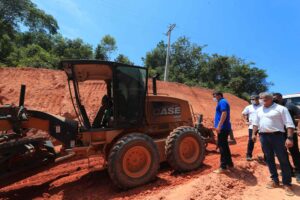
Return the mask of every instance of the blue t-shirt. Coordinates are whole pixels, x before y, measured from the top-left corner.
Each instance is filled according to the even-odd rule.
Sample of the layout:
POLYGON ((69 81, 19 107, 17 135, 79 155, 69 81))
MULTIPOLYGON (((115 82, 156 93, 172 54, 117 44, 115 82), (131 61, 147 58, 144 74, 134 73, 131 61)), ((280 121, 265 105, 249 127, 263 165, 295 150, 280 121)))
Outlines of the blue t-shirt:
POLYGON ((221 130, 231 130, 230 115, 230 106, 226 99, 223 98, 219 100, 216 108, 215 121, 214 125, 216 129, 218 127, 219 121, 220 121, 222 112, 227 111, 227 116, 221 128, 221 130))

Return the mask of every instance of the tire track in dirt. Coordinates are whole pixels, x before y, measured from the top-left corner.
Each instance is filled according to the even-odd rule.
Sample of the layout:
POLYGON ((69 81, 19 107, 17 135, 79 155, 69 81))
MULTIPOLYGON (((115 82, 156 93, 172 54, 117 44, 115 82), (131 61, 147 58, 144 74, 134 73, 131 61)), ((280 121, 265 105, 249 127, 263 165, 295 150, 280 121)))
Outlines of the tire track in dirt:
MULTIPOLYGON (((155 195, 165 190, 166 191, 171 190, 178 185, 185 184, 194 179, 210 173, 219 166, 219 155, 215 150, 215 145, 209 145, 207 154, 202 167, 197 170, 187 173, 176 173, 171 170, 167 164, 162 164, 156 181, 143 186, 138 187, 128 191, 121 191, 114 187, 111 182, 106 170, 99 170, 101 167, 101 161, 99 157, 91 157, 91 168, 89 168, 87 159, 61 164, 37 174, 22 181, 0 189, 0 194, 4 197, 16 199, 26 196, 32 198, 44 198, 44 196, 55 196, 59 199, 73 199, 80 196, 93 199, 121 199, 121 197, 126 197, 130 199, 143 199, 148 195, 155 195)), ((231 146, 234 162, 245 158, 245 153, 247 141, 247 137, 246 136, 237 139, 238 145, 231 146)), ((257 153, 261 150, 258 144, 255 148, 255 153, 257 153)))

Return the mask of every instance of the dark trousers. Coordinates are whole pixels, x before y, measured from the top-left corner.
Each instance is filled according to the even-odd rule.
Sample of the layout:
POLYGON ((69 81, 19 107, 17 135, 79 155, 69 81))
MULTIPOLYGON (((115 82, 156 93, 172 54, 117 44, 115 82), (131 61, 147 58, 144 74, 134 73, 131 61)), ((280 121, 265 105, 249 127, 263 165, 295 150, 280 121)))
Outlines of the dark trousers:
POLYGON ((232 129, 231 131, 230 129, 229 136, 230 140, 235 140, 233 133, 232 129))
MULTIPOLYGON (((293 162, 295 167, 295 171, 296 173, 300 173, 300 155, 298 141, 298 136, 299 135, 295 134, 293 136, 293 147, 289 148, 288 149, 292 157, 293 162)), ((287 133, 285 133, 285 138, 287 138, 287 133)), ((292 169, 293 169, 291 165, 292 164, 289 164, 291 168, 292 169)))
POLYGON ((227 169, 228 166, 233 166, 232 157, 231 159, 231 154, 228 142, 228 138, 230 131, 231 130, 221 130, 221 131, 218 135, 218 145, 220 152, 220 167, 223 169, 227 169))
POLYGON ((284 133, 261 133, 260 135, 260 139, 263 150, 264 153, 266 157, 266 161, 271 175, 271 178, 274 182, 279 183, 278 175, 275 162, 275 153, 279 161, 282 173, 282 183, 285 185, 291 185, 291 170, 289 164, 287 152, 285 145, 285 138, 284 133))
POLYGON ((248 137, 249 135, 248 141, 247 152, 246 156, 249 157, 253 158, 252 157, 252 155, 254 147, 254 143, 252 139, 253 130, 252 129, 248 129, 248 137))

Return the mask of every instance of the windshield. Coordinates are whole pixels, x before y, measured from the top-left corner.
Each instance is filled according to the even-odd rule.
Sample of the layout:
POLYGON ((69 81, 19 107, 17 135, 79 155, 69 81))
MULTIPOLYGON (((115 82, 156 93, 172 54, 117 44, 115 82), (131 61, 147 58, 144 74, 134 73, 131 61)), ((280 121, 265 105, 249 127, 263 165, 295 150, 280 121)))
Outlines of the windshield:
POLYGON ((292 98, 287 98, 287 102, 293 103, 294 104, 298 107, 300 108, 300 97, 290 97, 292 98))
POLYGON ((122 126, 129 125, 135 125, 140 123, 143 118, 144 114, 145 100, 147 84, 146 80, 147 72, 145 68, 139 68, 127 66, 119 66, 116 68, 115 85, 115 92, 114 96, 115 100, 116 120, 118 124, 122 126))

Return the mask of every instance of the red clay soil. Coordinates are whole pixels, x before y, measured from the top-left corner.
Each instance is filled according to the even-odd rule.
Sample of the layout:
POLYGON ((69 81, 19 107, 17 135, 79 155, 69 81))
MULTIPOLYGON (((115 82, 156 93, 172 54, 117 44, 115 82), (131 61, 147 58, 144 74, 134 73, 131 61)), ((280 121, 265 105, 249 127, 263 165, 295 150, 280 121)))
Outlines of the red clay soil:
MULTIPOLYGON (((110 180, 106 170, 101 169, 102 164, 99 157, 91 157, 88 165, 88 159, 84 159, 63 164, 50 168, 15 183, 7 186, 0 189, 0 195, 5 199, 146 199, 161 199, 165 196, 176 194, 183 199, 194 196, 194 199, 212 199, 214 198, 195 197, 196 193, 184 195, 184 192, 176 192, 175 188, 179 188, 185 185, 189 185, 192 180, 198 179, 218 168, 219 164, 219 155, 216 151, 214 145, 209 145, 204 165, 199 169, 192 172, 180 174, 173 172, 166 163, 161 164, 161 168, 156 180, 153 182, 128 191, 120 191, 114 186, 110 180)), ((238 162, 245 159, 244 157, 247 138, 245 136, 237 139, 238 145, 231 146, 234 162, 238 162)), ((236 176, 246 174, 246 177, 252 177, 248 172, 243 172, 236 171, 236 176)), ((259 152, 260 148, 258 144, 254 153, 259 152)), ((239 192, 236 190, 230 192, 234 193, 239 192)), ((167 199, 177 199, 171 197, 167 199)), ((226 179, 227 182, 232 182, 226 179)), ((241 190, 243 189, 235 188, 241 190)))
MULTIPOLYGON (((93 157, 65 163, 57 165, 53 167, 46 167, 43 172, 34 171, 30 176, 12 184, 7 185, 0 189, 0 199, 215 199, 216 194, 219 195, 217 187, 223 188, 224 192, 228 198, 234 194, 241 194, 245 186, 239 182, 234 182, 230 179, 225 178, 223 182, 219 182, 208 174, 218 167, 219 163, 219 155, 215 150, 215 145, 209 145, 207 155, 203 166, 199 169, 189 173, 179 174, 172 171, 166 163, 162 163, 160 171, 155 181, 146 185, 127 191, 121 191, 114 187, 109 178, 107 171, 102 169, 103 160, 98 157, 93 157), (206 191, 214 191, 204 196, 200 193, 203 189, 198 192, 192 191, 189 186, 191 184, 191 189, 203 186, 206 191), (213 187, 207 186, 210 182, 218 186, 213 187), (201 180, 199 184, 191 181, 201 180), (236 190, 230 190, 230 187, 236 187, 236 190), (222 187, 223 183, 229 187, 222 187), (182 185, 185 190, 180 189, 182 185), (186 192, 186 196, 182 196, 186 192)), ((75 116, 71 103, 66 82, 66 77, 63 71, 59 71, 43 69, 23 68, 0 68, 0 103, 18 103, 19 90, 21 84, 27 84, 27 90, 25 104, 28 108, 33 109, 40 110, 67 117, 74 118, 75 116)), ((215 104, 212 100, 211 90, 200 88, 191 88, 181 84, 173 83, 158 82, 158 92, 167 95, 182 98, 188 100, 191 104, 195 113, 202 113, 205 117, 205 123, 208 127, 212 125, 215 104)), ((232 151, 235 162, 241 162, 244 158, 247 142, 247 129, 241 121, 241 111, 248 103, 230 94, 224 95, 229 101, 231 105, 233 126, 238 137, 238 145, 232 146, 232 151)), ((91 82, 84 86, 81 96, 88 104, 87 110, 91 110, 90 118, 95 114, 104 91, 104 86, 91 82), (100 93, 95 95, 95 91, 100 93)), ((242 178, 253 178, 251 174, 247 171, 249 167, 243 167, 243 162, 235 173, 235 179, 242 178)), ((256 153, 260 150, 259 145, 256 145, 256 153)))
MULTIPOLYGON (((218 168, 219 159, 219 155, 215 150, 215 145, 208 145, 207 152, 203 166, 197 170, 187 173, 176 173, 172 171, 166 163, 161 164, 160 170, 156 180, 148 184, 126 191, 122 191, 116 188, 111 182, 106 170, 101 169, 101 159, 94 157, 90 158, 90 162, 86 159, 61 164, 38 173, 8 186, 0 188, 0 199, 52 199, 56 200, 61 199, 95 199, 104 200, 113 199, 117 200, 122 199, 146 200, 150 199, 161 200, 219 200, 223 199, 238 200, 283 200, 281 199, 296 200, 300 198, 300 185, 293 180, 296 195, 293 197, 286 197, 282 188, 274 189, 271 191, 265 188, 265 184, 269 181, 269 174, 266 166, 256 160, 249 162, 245 161, 245 153, 247 142, 247 136, 240 136, 237 140, 237 145, 231 146, 231 150, 235 168, 223 175, 218 175, 210 172, 218 168)), ((260 154, 261 148, 259 144, 256 144, 254 152, 255 157, 260 154)), ((247 130, 243 129, 235 133, 238 135, 245 135, 247 130)))

